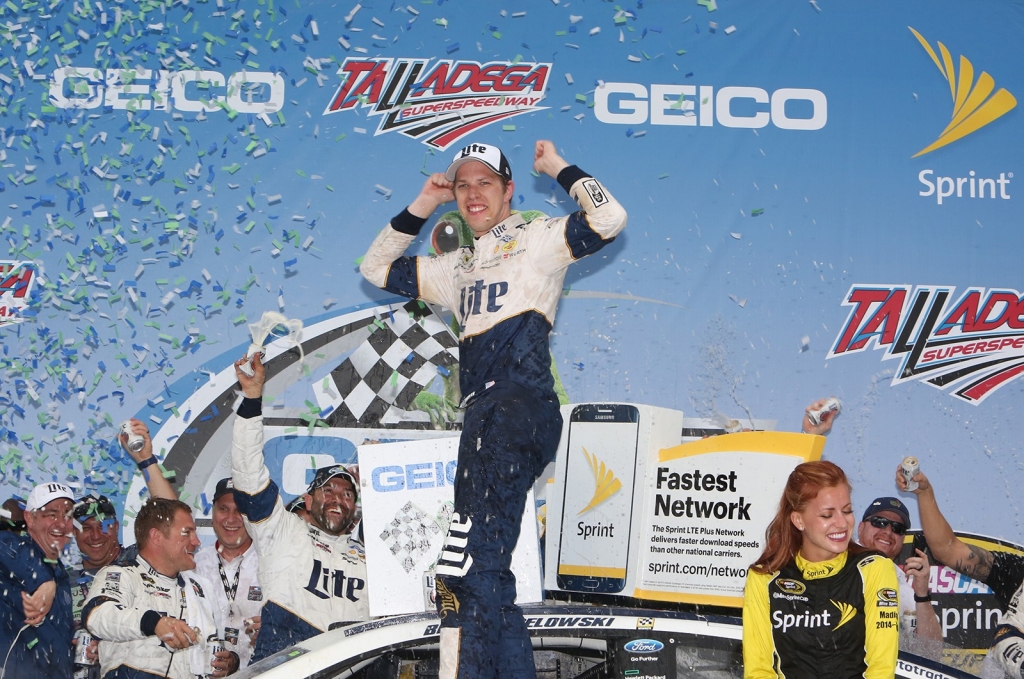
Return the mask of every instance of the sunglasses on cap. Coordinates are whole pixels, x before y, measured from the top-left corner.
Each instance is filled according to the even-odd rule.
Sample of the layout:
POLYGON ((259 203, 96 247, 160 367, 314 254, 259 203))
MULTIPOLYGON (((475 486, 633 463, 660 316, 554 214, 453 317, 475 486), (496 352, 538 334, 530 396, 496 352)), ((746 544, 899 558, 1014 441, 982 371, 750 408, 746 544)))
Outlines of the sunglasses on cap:
POLYGON ((116 511, 110 500, 104 496, 97 497, 88 495, 76 503, 73 510, 73 518, 81 522, 91 517, 101 517, 116 518, 116 511))
POLYGON ((901 522, 877 516, 873 516, 868 519, 868 522, 874 527, 878 529, 883 530, 888 527, 891 527, 893 533, 897 535, 905 535, 907 528, 905 524, 901 522))

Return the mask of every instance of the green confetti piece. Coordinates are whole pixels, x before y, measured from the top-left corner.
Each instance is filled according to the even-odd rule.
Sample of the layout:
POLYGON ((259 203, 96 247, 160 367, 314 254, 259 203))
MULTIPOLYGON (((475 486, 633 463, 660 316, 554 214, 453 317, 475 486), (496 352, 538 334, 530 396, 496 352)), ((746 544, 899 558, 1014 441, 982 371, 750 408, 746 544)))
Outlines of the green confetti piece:
POLYGON ((502 130, 507 132, 511 132, 516 130, 516 125, 512 124, 507 124, 509 125, 504 125, 502 126, 502 130))
POLYGON ((764 212, 764 208, 759 208, 751 211, 751 216, 754 217, 762 215, 764 212))

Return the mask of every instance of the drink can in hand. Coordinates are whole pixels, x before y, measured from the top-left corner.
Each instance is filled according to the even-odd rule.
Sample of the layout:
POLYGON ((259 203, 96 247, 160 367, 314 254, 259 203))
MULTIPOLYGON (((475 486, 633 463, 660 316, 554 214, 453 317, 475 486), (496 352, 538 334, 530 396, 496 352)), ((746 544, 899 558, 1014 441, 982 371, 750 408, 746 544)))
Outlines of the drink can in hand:
POLYGON ((81 665, 93 665, 97 662, 89 658, 87 652, 89 647, 93 640, 93 638, 85 628, 77 630, 74 637, 76 641, 75 648, 74 664, 81 665))
POLYGON ((912 456, 906 456, 901 463, 901 472, 907 484, 907 491, 913 491, 918 489, 919 484, 911 479, 920 471, 918 459, 912 456))

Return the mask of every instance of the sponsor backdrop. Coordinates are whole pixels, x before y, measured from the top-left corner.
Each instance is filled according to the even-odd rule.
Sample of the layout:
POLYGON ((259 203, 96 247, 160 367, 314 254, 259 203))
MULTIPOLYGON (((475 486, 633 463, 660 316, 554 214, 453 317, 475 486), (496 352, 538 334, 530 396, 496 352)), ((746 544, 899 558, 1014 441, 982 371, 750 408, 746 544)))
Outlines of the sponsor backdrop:
MULTIPOLYGON (((747 0, 606 3, 354 2, 33 2, 13 0, 0 6, 0 224, 5 252, 0 253, 0 467, 5 495, 24 495, 34 482, 55 478, 111 495, 131 512, 142 483, 111 442, 118 422, 137 415, 154 431, 158 450, 201 515, 223 464, 234 397, 229 363, 252 342, 248 326, 269 309, 305 323, 301 352, 283 339, 272 348, 268 414, 279 432, 273 455, 292 495, 320 457, 352 462, 362 441, 423 438, 459 428, 448 390, 457 353, 436 310, 389 299, 362 281, 355 264, 373 236, 466 141, 477 140, 502 146, 516 173, 514 207, 563 214, 573 205, 551 179, 530 174, 534 140, 552 138, 566 158, 599 177, 630 212, 630 225, 614 244, 570 271, 553 338, 555 365, 569 400, 647 403, 714 420, 768 418, 794 430, 806 403, 833 393, 846 405, 823 455, 849 471, 858 512, 873 497, 893 492, 892 473, 903 455, 916 454, 956 527, 1019 542, 1024 345, 1018 175, 1024 123, 1017 99, 1024 90, 1024 4, 1007 0, 980 4, 961 1, 760 3, 747 0)), ((425 234, 419 252, 444 245, 425 234)))

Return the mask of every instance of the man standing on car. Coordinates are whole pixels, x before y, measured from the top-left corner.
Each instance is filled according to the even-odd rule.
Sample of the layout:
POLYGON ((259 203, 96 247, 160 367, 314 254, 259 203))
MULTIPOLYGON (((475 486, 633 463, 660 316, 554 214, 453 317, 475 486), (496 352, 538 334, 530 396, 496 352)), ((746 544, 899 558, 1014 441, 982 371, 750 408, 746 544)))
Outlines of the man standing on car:
POLYGON ((465 416, 459 451, 453 517, 436 572, 441 647, 440 678, 535 677, 531 643, 520 609, 515 604, 516 590, 510 556, 517 542, 527 491, 555 454, 562 423, 551 370, 549 338, 568 265, 608 244, 626 224, 626 212, 598 181, 577 167, 567 164, 550 140, 535 143, 534 170, 555 179, 581 208, 567 217, 526 219, 510 207, 515 188, 509 163, 499 148, 474 142, 459 151, 445 173, 430 176, 417 198, 378 235, 361 263, 361 273, 373 284, 395 294, 440 304, 453 311, 459 326, 459 376, 465 416), (473 232, 473 243, 434 258, 403 256, 427 220, 442 203, 456 200, 460 214, 473 232))

